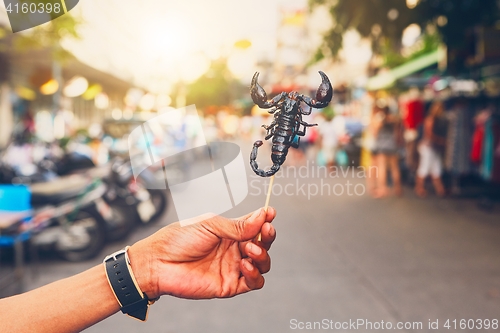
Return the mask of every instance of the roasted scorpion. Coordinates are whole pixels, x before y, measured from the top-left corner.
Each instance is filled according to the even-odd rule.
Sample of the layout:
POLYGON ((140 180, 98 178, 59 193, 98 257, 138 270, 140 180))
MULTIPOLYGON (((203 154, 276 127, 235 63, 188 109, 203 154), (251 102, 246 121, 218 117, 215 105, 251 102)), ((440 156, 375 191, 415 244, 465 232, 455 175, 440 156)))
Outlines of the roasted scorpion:
POLYGON ((250 158, 250 164, 254 172, 261 177, 269 177, 275 174, 280 168, 285 161, 289 147, 299 148, 300 136, 304 136, 307 127, 317 126, 317 124, 309 124, 302 120, 302 115, 307 115, 311 114, 313 108, 323 108, 327 106, 332 99, 333 91, 331 84, 325 73, 318 71, 322 78, 322 82, 317 91, 315 99, 305 96, 294 91, 289 93, 283 92, 268 101, 266 91, 257 82, 259 74, 257 71, 253 77, 250 90, 252 99, 260 108, 267 109, 273 108, 267 112, 275 116, 270 126, 262 125, 266 130, 266 135, 265 140, 272 138, 272 152, 271 159, 273 163, 270 169, 266 171, 259 169, 256 161, 258 148, 264 143, 259 140, 254 143, 250 158), (301 101, 309 106, 309 111, 304 111, 301 106, 301 101))

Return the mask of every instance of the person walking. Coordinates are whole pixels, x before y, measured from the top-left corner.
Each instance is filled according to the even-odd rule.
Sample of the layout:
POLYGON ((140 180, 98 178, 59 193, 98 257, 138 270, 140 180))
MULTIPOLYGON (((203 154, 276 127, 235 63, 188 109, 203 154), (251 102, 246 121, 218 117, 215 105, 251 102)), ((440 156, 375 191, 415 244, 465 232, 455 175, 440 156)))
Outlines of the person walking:
POLYGON ((380 102, 374 108, 371 123, 371 127, 374 138, 374 143, 372 152, 373 164, 376 168, 377 172, 373 194, 374 198, 379 198, 387 196, 389 192, 387 185, 387 172, 390 171, 394 188, 395 194, 402 195, 401 178, 401 174, 399 166, 397 138, 397 132, 400 121, 399 117, 390 113, 388 106, 382 106, 380 102))
POLYGON ((420 158, 417 174, 415 189, 416 194, 421 197, 425 197, 427 193, 425 189, 425 180, 430 175, 432 179, 433 186, 438 196, 445 196, 445 189, 441 180, 442 168, 442 157, 444 153, 448 123, 444 115, 444 107, 443 102, 439 101, 432 104, 428 115, 424 121, 424 126, 423 137, 418 147, 420 158))

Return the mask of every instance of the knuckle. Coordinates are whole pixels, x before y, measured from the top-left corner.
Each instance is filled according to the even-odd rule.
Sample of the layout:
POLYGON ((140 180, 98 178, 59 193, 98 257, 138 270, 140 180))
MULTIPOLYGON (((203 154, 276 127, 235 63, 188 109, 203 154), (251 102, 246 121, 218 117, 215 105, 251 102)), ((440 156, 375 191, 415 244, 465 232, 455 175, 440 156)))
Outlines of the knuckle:
POLYGON ((235 220, 233 224, 233 228, 235 229, 235 234, 242 236, 244 235, 244 233, 246 225, 246 221, 244 220, 235 220))

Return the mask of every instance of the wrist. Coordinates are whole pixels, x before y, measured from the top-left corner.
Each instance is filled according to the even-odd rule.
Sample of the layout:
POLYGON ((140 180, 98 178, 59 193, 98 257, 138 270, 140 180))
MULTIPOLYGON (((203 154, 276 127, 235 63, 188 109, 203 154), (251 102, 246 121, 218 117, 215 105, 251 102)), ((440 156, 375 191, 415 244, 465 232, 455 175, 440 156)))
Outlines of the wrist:
POLYGON ((156 276, 157 271, 152 249, 148 245, 144 239, 130 246, 128 253, 131 267, 138 285, 142 292, 146 294, 149 299, 154 299, 160 296, 158 288, 158 280, 156 276))

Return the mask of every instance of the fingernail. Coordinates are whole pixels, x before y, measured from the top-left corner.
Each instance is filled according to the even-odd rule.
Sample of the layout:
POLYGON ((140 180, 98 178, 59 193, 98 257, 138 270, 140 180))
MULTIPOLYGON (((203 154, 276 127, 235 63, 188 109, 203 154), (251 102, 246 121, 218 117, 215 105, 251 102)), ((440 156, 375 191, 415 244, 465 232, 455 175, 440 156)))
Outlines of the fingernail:
POLYGON ((259 247, 251 243, 248 243, 249 249, 250 252, 255 255, 260 255, 262 253, 262 249, 259 247))
POLYGON ((254 212, 251 216, 250 219, 253 220, 257 218, 261 213, 262 212, 262 208, 260 208, 254 212))
POLYGON ((254 267, 253 266, 251 263, 246 260, 243 260, 243 264, 248 271, 252 271, 254 267))
POLYGON ((271 226, 268 233, 269 236, 272 237, 275 235, 275 230, 273 226, 271 226))

